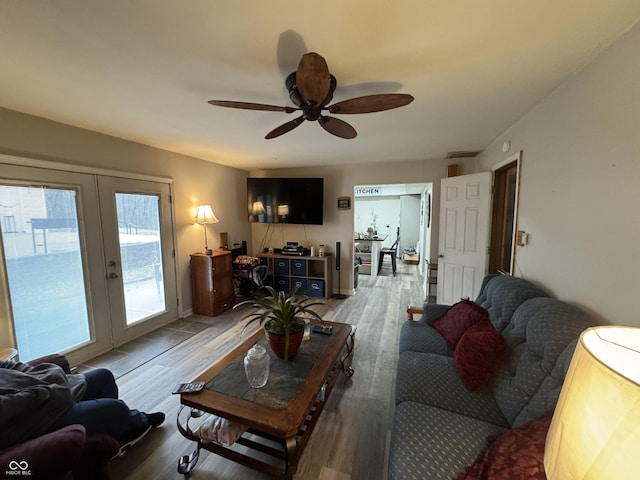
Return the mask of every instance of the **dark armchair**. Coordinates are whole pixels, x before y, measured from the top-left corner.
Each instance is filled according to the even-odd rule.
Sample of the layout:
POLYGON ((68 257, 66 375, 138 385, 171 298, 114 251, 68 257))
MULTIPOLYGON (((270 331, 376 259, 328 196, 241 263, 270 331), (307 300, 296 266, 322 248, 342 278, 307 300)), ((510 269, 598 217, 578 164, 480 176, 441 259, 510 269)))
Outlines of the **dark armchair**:
MULTIPOLYGON (((109 460, 118 452, 119 445, 116 439, 107 435, 98 434, 86 435, 85 428, 81 425, 71 425, 41 436, 9 447, 0 451, 0 472, 4 472, 8 475, 25 475, 28 470, 30 479, 108 480, 109 476, 107 465, 109 460)), ((55 354, 30 361, 31 365, 45 362, 59 364, 66 372, 70 374, 70 367, 66 356, 55 354)))

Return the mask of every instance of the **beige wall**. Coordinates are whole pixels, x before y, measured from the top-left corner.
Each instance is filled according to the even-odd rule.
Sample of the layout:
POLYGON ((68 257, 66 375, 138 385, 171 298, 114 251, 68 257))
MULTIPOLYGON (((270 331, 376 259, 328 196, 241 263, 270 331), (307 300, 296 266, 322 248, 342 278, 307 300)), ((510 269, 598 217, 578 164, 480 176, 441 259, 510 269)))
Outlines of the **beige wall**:
POLYGON ((640 25, 633 29, 488 146, 478 161, 478 171, 486 170, 506 157, 500 149, 505 139, 512 142, 511 152, 523 150, 519 227, 530 234, 530 244, 517 250, 517 275, 533 280, 558 297, 592 311, 602 323, 640 326, 640 314, 634 303, 638 294, 640 260, 640 97, 640 25))
MULTIPOLYGON (((211 246, 216 247, 219 232, 228 231, 230 243, 248 240, 250 251, 257 252, 266 231, 265 225, 248 224, 246 210, 246 171, 231 168, 21 113, 0 108, 0 153, 31 159, 67 164, 73 172, 74 165, 173 179, 174 205, 177 245, 178 286, 181 301, 180 314, 190 313, 191 295, 189 272, 189 254, 203 249, 203 235, 201 227, 193 224, 194 207, 201 203, 210 203, 221 223, 207 226, 211 246)), ((323 226, 277 226, 270 231, 268 246, 279 246, 286 241, 298 241, 306 245, 325 243, 332 253, 335 248, 335 241, 342 241, 343 251, 342 259, 346 266, 353 263, 353 210, 337 210, 337 196, 352 196, 354 185, 400 183, 434 182, 434 213, 438 210, 439 179, 446 176, 446 166, 453 161, 421 161, 386 164, 365 164, 353 166, 319 167, 250 172, 254 176, 320 176, 325 178, 325 217, 323 226)), ((345 293, 350 290, 353 280, 353 269, 344 267, 340 286, 345 293)), ((468 160, 456 160, 464 173, 471 173, 474 165, 468 160)), ((430 257, 437 257, 435 241, 430 257)), ((333 288, 337 288, 337 275, 334 271, 333 288)), ((434 238, 437 238, 437 221, 434 225, 434 238)))
POLYGON ((195 206, 199 204, 211 204, 220 223, 207 226, 210 247, 218 248, 220 232, 228 232, 230 243, 249 239, 250 229, 246 217, 246 191, 245 180, 247 172, 81 129, 4 109, 0 109, 0 153, 29 158, 46 160, 130 173, 169 178, 173 179, 175 221, 177 244, 178 287, 181 298, 181 313, 191 311, 191 294, 189 274, 189 254, 204 250, 204 236, 201 226, 193 224, 195 206))
MULTIPOLYGON (((328 246, 330 252, 335 253, 335 242, 340 241, 342 248, 341 260, 343 265, 340 281, 342 294, 351 291, 353 283, 353 268, 346 267, 353 264, 353 194, 355 185, 371 185, 433 182, 433 208, 434 214, 432 246, 430 256, 434 260, 437 256, 437 239, 438 233, 437 214, 439 206, 439 179, 446 177, 447 165, 454 163, 460 164, 462 174, 472 173, 474 166, 471 159, 455 160, 424 160, 388 163, 374 163, 328 167, 312 167, 264 171, 260 170, 252 171, 251 176, 314 177, 321 177, 325 178, 324 203, 324 222, 322 226, 309 226, 305 227, 292 225, 277 226, 266 235, 268 240, 266 246, 280 246, 286 241, 300 241, 304 246, 323 243, 328 246), (337 198, 341 196, 350 196, 352 200, 352 210, 337 210, 337 198)), ((251 251, 257 252, 265 235, 267 227, 263 224, 252 224, 253 242, 251 251)), ((333 288, 337 290, 338 274, 334 271, 333 288)), ((424 299, 416 299, 416 303, 421 303, 424 299)))

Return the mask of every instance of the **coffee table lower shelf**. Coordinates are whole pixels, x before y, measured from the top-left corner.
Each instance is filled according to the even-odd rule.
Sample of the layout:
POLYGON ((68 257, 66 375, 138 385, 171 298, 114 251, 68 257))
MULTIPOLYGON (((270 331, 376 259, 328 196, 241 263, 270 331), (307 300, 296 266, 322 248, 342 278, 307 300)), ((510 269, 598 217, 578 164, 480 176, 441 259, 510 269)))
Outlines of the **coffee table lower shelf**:
POLYGON ((291 480, 297 470, 298 462, 315 427, 341 371, 347 378, 355 374, 349 363, 353 352, 355 327, 350 334, 346 346, 346 354, 344 358, 333 365, 317 398, 296 435, 286 438, 279 438, 271 434, 250 428, 230 447, 201 439, 188 423, 192 420, 201 417, 208 412, 182 404, 177 414, 177 428, 186 439, 196 442, 196 447, 191 454, 182 456, 178 462, 178 472, 185 475, 190 473, 198 462, 201 448, 207 450, 237 463, 279 479, 286 480, 291 480), (247 448, 257 454, 262 454, 263 460, 240 451, 237 445, 247 448), (266 462, 268 458, 272 463, 266 462))

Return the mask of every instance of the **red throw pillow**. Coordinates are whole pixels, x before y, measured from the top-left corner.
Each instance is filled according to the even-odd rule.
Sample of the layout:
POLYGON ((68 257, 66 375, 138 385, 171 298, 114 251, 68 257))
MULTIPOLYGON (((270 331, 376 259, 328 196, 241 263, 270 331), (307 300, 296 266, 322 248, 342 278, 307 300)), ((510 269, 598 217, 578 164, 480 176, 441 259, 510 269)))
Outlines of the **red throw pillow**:
POLYGON ((459 340, 468 328, 484 319, 488 319, 488 312, 484 309, 473 302, 468 300, 462 300, 455 304, 441 317, 429 324, 434 328, 446 339, 448 347, 452 350, 454 350, 459 340))
POLYGON ((454 480, 546 480, 543 461, 546 437, 552 417, 551 413, 513 429, 509 430, 489 443, 488 447, 473 464, 458 475, 454 480))
POLYGON ((464 383, 468 390, 473 391, 488 382, 504 355, 506 344, 502 335, 498 332, 487 318, 472 326, 466 331, 456 346, 454 353, 455 364, 464 383))

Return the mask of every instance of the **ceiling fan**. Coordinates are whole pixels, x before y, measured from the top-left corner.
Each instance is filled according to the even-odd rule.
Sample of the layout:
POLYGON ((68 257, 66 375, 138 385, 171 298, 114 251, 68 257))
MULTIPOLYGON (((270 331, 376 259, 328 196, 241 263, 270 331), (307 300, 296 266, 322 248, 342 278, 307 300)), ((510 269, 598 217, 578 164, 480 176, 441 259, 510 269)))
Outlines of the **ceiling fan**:
POLYGON ((264 137, 268 139, 275 138, 294 129, 305 121, 317 121, 324 130, 340 138, 351 139, 357 136, 356 130, 349 124, 335 117, 323 115, 322 111, 327 111, 332 114, 359 114, 383 111, 404 106, 412 102, 414 98, 407 94, 380 94, 357 97, 330 105, 337 83, 335 77, 329 73, 328 67, 324 58, 315 52, 303 54, 296 71, 292 73, 286 78, 285 83, 291 100, 297 107, 271 105, 246 102, 219 100, 211 100, 207 103, 216 106, 253 110, 285 112, 289 114, 301 110, 302 115, 275 128, 264 137))

